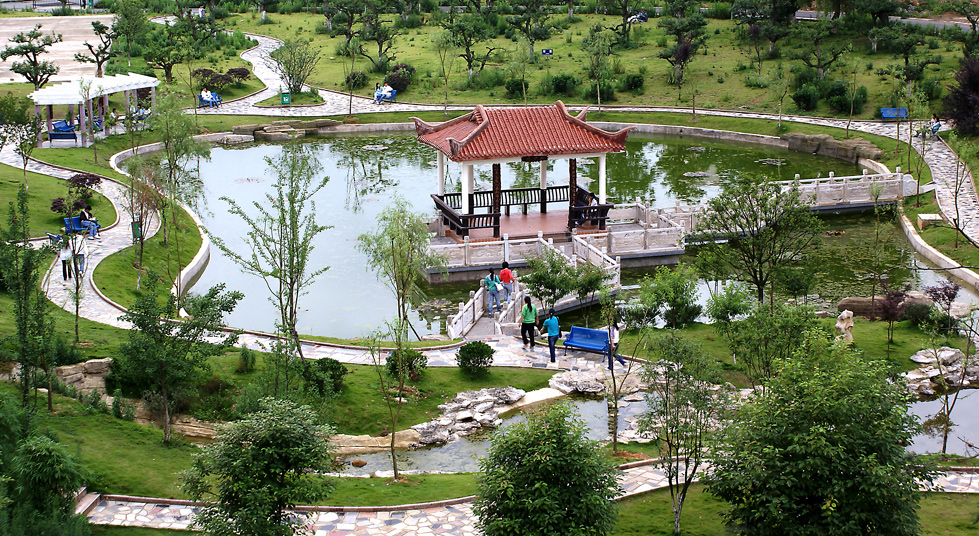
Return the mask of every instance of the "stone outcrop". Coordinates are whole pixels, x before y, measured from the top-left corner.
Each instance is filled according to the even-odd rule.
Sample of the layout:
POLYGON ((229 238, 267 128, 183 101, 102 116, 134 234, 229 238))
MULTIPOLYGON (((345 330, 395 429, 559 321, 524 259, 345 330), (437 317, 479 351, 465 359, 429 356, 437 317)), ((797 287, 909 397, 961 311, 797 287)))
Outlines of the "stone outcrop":
POLYGON ((215 142, 222 145, 234 145, 254 142, 256 138, 251 134, 231 134, 221 137, 215 142))
POLYGON ((100 392, 105 392, 105 376, 110 370, 112 358, 104 358, 102 359, 95 359, 80 363, 58 367, 55 369, 57 377, 68 386, 72 386, 80 392, 87 392, 97 388, 100 392))
MULTIPOLYGON (((845 297, 838 303, 837 310, 841 312, 845 310, 849 310, 853 312, 854 316, 870 317, 872 302, 871 297, 845 297)), ((916 303, 930 306, 934 305, 932 301, 924 292, 916 291, 907 292, 907 296, 904 302, 905 306, 916 303)), ((952 302, 951 313, 953 317, 960 318, 968 314, 970 304, 963 302, 952 302)), ((879 295, 873 299, 873 306, 876 310, 878 316, 880 313, 880 304, 884 297, 879 295)))
POLYGON ((799 133, 785 133, 780 138, 788 143, 789 149, 802 152, 817 154, 855 163, 862 159, 878 160, 884 156, 883 151, 871 142, 858 138, 843 140, 837 140, 831 136, 822 134, 810 135, 799 133))
POLYGON ((253 138, 247 141, 286 141, 305 136, 316 136, 321 128, 327 128, 342 124, 341 122, 329 119, 315 119, 307 121, 297 119, 275 121, 265 124, 240 125, 232 127, 232 134, 220 139, 217 143, 245 143, 241 141, 229 142, 221 141, 227 139, 238 140, 237 136, 247 136, 253 138))
POLYGON ((410 427, 420 436, 412 447, 453 442, 462 436, 468 435, 483 428, 490 428, 499 425, 502 421, 499 417, 499 413, 525 396, 525 391, 513 387, 489 388, 476 391, 461 392, 449 402, 438 406, 442 413, 437 419, 410 427))
POLYGON ((910 357, 912 361, 920 365, 917 369, 904 373, 908 386, 911 391, 921 395, 928 396, 950 389, 963 388, 975 388, 979 383, 979 354, 968 357, 960 350, 948 347, 944 347, 937 349, 926 349, 918 352, 910 357))
MULTIPOLYGON (((565 394, 579 394, 593 396, 599 396, 605 393, 610 380, 606 373, 601 371, 565 371, 551 376, 548 386, 565 394)), ((634 369, 631 374, 626 375, 617 373, 616 378, 617 386, 620 394, 630 394, 639 391, 642 387, 639 378, 638 370, 634 369)))

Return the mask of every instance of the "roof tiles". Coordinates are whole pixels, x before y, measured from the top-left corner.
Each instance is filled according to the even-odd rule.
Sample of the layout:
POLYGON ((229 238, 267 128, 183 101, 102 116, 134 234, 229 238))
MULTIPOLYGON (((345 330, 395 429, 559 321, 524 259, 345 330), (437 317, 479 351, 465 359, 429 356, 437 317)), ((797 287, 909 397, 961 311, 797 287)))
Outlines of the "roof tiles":
POLYGON ((432 125, 413 117, 419 141, 441 151, 454 161, 471 161, 540 156, 621 152, 630 127, 611 134, 584 122, 585 110, 577 118, 570 115, 560 100, 554 106, 488 109, 478 105, 473 112, 444 123, 432 125))

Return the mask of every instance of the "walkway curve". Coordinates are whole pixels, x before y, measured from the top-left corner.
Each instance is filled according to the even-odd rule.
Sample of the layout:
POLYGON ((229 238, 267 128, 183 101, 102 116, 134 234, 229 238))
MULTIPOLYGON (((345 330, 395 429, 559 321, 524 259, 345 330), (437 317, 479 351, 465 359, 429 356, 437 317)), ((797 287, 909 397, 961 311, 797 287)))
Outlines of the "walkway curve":
MULTIPOLYGON (((442 534, 458 536, 475 536, 481 533, 476 528, 472 501, 421 508, 381 507, 367 511, 318 511, 324 508, 315 508, 309 515, 308 521, 311 534, 318 536, 405 536, 419 534, 442 534)), ((91 524, 134 526, 162 529, 191 529, 196 508, 185 501, 151 500, 113 500, 111 498, 100 502, 88 516, 91 524)), ((668 483, 665 473, 653 465, 645 464, 624 469, 620 481, 624 498, 667 487, 668 483)), ((955 493, 979 493, 979 475, 971 471, 953 471, 947 472, 935 480, 933 489, 955 493)))

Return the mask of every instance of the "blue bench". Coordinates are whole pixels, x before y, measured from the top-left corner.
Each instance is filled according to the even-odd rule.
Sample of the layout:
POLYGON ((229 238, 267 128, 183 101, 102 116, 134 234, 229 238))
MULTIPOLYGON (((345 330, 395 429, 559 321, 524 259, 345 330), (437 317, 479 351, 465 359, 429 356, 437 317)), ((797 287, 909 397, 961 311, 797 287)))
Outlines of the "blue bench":
POLYGON ((384 101, 392 102, 392 103, 396 102, 396 96, 397 90, 393 89, 392 88, 391 94, 388 96, 382 96, 381 100, 384 101))
POLYGON ((54 131, 59 132, 70 132, 74 131, 74 126, 69 124, 66 120, 60 120, 52 123, 52 127, 54 131))
POLYGON ((212 92, 212 100, 205 100, 198 94, 199 108, 208 107, 214 107, 219 106, 222 101, 221 95, 213 94, 212 92))
MULTIPOLYGON (((83 233, 88 232, 88 228, 82 226, 80 216, 77 216, 69 218, 63 218, 65 225, 65 230, 66 234, 71 234, 80 232, 83 233)), ((99 229, 102 227, 96 222, 96 228, 99 229)))
POLYGON ((900 119, 908 117, 908 113, 907 108, 881 108, 881 114, 883 119, 900 119))
POLYGON ((77 147, 77 138, 76 133, 73 129, 68 131, 52 131, 47 133, 50 147, 54 140, 59 139, 72 140, 77 147))
POLYGON ((610 348, 609 333, 604 330, 599 330, 580 327, 576 326, 572 326, 570 331, 565 337, 563 342, 565 349, 565 356, 569 347, 595 351, 607 354, 610 348))

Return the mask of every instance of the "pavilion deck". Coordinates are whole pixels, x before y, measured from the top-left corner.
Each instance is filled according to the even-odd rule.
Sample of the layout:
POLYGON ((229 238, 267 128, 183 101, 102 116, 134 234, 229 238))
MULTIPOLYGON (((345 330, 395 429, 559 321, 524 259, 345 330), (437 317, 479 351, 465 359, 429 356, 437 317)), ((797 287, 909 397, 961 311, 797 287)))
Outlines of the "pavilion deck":
MULTIPOLYGON (((551 206, 547 213, 533 212, 523 214, 519 211, 514 211, 511 215, 501 214, 499 236, 506 235, 512 240, 537 238, 541 232, 544 239, 553 238, 555 242, 571 241, 572 233, 568 227, 569 211, 567 205, 559 208, 551 206)), ((490 241, 500 240, 494 236, 494 229, 490 228, 469 230, 469 242, 490 241)), ((464 237, 442 222, 442 232, 438 233, 445 240, 439 240, 440 243, 463 243, 464 237)), ((586 221, 584 224, 576 226, 577 234, 582 235, 601 233, 607 232, 597 224, 586 221)), ((628 224, 638 229, 638 224, 628 224)))

